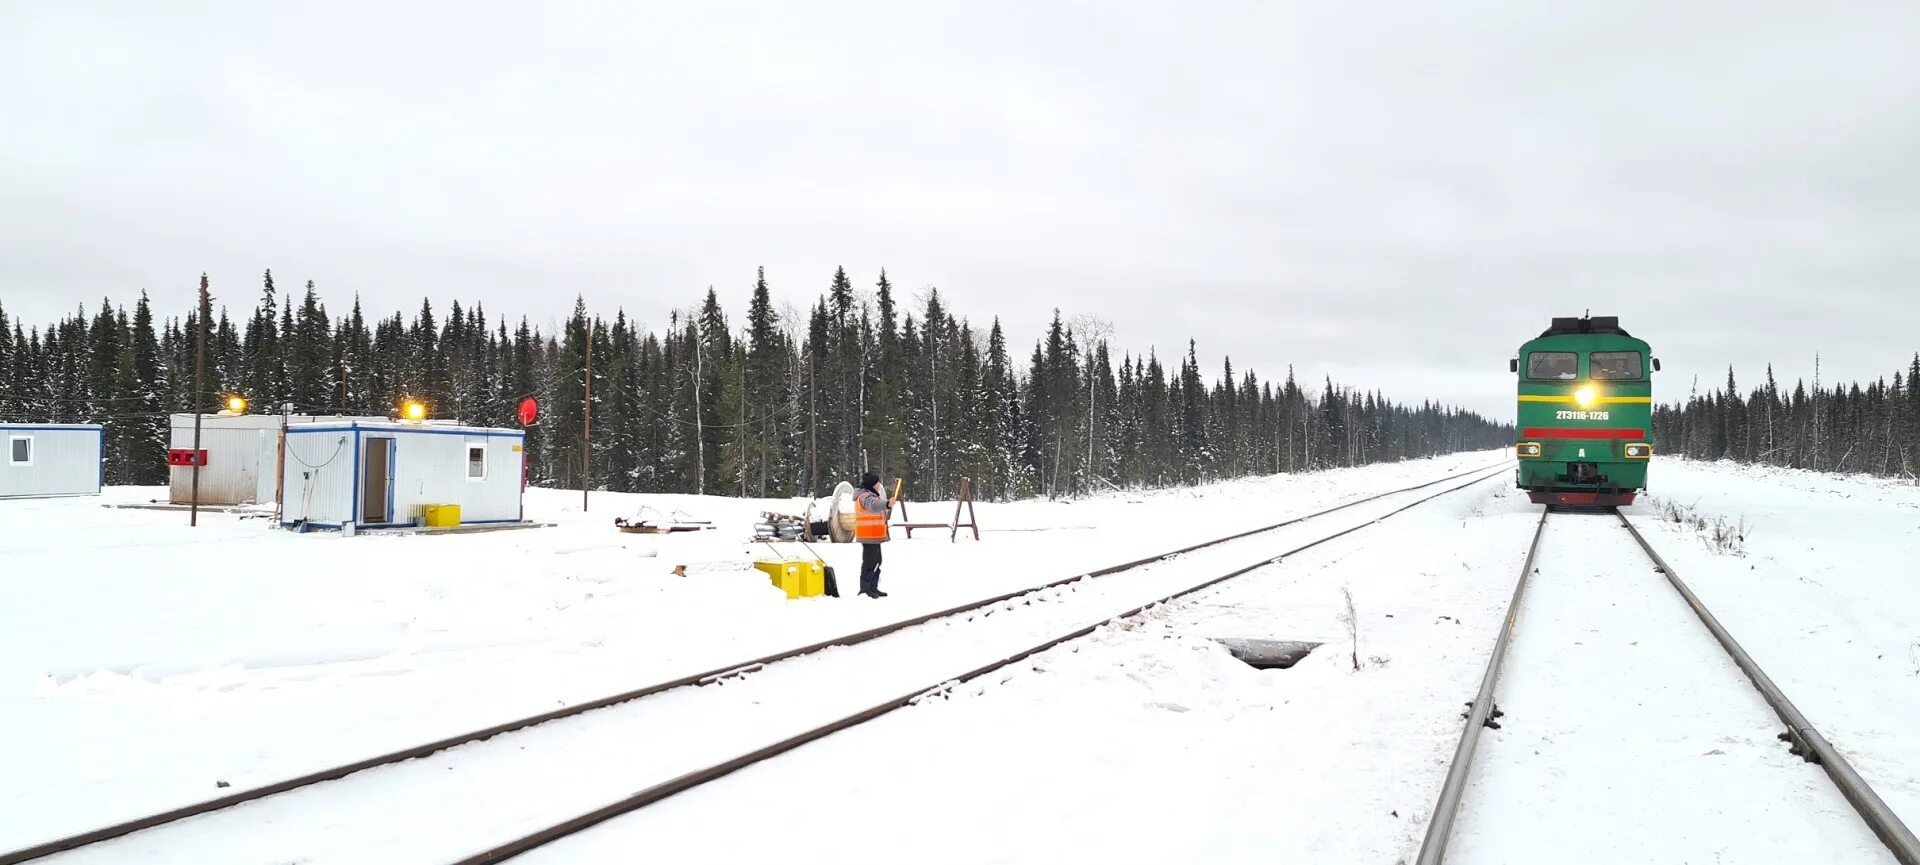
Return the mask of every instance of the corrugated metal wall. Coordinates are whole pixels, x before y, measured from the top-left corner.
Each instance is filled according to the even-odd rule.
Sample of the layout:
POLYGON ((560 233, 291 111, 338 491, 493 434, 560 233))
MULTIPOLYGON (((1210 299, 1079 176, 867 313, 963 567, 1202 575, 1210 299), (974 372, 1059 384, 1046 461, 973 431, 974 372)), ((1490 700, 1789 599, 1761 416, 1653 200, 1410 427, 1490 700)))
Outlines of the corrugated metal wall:
POLYGON ((305 519, 316 525, 332 526, 350 520, 360 523, 354 475, 364 463, 369 439, 394 439, 391 524, 411 524, 424 504, 460 504, 463 523, 515 521, 521 520, 522 432, 510 430, 471 428, 425 428, 394 423, 334 426, 321 421, 311 431, 289 426, 284 523, 305 519), (484 478, 469 479, 468 446, 484 447, 484 478))
POLYGON ((98 494, 101 486, 104 431, 99 425, 23 425, 0 425, 0 498, 57 495, 98 494), (12 438, 31 438, 30 465, 12 465, 13 446, 12 438))
POLYGON ((460 504, 463 523, 510 521, 521 519, 520 454, 513 449, 524 441, 520 433, 465 433, 417 431, 400 433, 395 448, 395 522, 411 522, 420 507, 429 504, 460 504), (484 479, 469 480, 468 447, 485 447, 484 479))
POLYGON ((351 504, 354 466, 354 435, 352 431, 335 428, 319 432, 295 432, 298 428, 292 427, 286 441, 285 484, 282 523, 291 523, 302 520, 323 525, 335 525, 352 518, 351 504))
MULTIPOLYGON (((233 505, 250 502, 270 502, 272 498, 272 473, 276 460, 279 418, 270 416, 222 417, 202 417, 200 447, 208 452, 207 464, 199 472, 199 501, 203 504, 233 505), (266 482, 266 496, 259 495, 263 478, 266 482), (260 459, 264 448, 265 460, 260 459)), ((175 466, 170 469, 170 500, 183 504, 192 500, 192 467, 175 466)), ((194 435, 192 415, 173 415, 170 426, 170 449, 192 449, 194 435)))

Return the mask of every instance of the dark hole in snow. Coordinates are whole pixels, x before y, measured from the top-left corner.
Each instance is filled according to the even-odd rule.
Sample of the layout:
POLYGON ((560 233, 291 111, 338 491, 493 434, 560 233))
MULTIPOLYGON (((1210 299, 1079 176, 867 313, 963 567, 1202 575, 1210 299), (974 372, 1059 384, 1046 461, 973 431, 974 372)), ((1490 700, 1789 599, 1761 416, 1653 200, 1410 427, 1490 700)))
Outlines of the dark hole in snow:
POLYGON ((1322 643, 1286 640, 1232 638, 1213 638, 1225 647, 1233 657, 1256 669, 1286 669, 1294 665, 1322 643))

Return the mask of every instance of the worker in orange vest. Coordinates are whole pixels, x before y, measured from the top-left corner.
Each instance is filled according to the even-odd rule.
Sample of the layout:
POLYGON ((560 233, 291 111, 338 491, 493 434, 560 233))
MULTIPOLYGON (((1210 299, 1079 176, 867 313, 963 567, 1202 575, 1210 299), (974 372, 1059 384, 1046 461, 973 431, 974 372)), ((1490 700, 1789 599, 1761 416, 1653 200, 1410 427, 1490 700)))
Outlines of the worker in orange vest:
POLYGON ((855 497, 855 538, 862 546, 862 565, 860 577, 860 593, 872 598, 886 597, 887 593, 880 591, 878 585, 882 558, 880 545, 889 539, 888 520, 890 506, 885 497, 880 478, 871 472, 862 475, 860 489, 855 497))

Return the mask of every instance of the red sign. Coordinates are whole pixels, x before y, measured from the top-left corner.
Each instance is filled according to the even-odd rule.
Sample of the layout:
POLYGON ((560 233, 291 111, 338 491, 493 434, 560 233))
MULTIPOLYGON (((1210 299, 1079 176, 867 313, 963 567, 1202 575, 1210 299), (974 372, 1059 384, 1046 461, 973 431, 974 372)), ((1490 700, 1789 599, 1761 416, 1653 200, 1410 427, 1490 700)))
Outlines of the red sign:
MULTIPOLYGON (((196 464, 193 449, 169 449, 167 453, 167 465, 172 466, 192 467, 196 464)), ((207 463, 207 452, 204 448, 198 451, 197 464, 204 467, 207 463)))
POLYGON ((529 397, 522 400, 519 406, 517 416, 520 423, 524 426, 531 425, 537 419, 539 407, 534 398, 529 397))

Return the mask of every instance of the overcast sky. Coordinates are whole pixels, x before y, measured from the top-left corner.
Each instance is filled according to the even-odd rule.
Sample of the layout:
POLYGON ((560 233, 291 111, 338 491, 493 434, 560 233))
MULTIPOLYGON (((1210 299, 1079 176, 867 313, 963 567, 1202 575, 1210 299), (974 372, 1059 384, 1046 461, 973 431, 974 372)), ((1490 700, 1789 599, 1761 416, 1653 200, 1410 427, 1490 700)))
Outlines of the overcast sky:
POLYGON ((1512 2, 1380 3, 979 3, 916 11, 908 4, 0 3, 0 301, 31 324, 147 289, 169 316, 186 309, 202 270, 230 308, 251 306, 269 266, 283 288, 314 280, 336 313, 359 291, 370 312, 480 300, 491 315, 555 322, 578 293, 609 316, 616 305, 653 324, 714 286, 737 316, 761 264, 779 297, 808 304, 840 264, 865 288, 884 266, 904 291, 935 285, 976 324, 1001 315, 1022 358, 1053 308, 1110 319, 1117 346, 1174 355, 1198 338, 1204 364, 1335 379, 1511 415, 1507 356, 1555 315, 1616 314, 1667 363, 1661 396, 1683 395, 1693 374, 1719 381, 1728 362, 1752 379, 1770 359, 1785 379, 1809 374, 1817 350, 1828 376, 1880 376, 1906 364, 1920 340, 1920 2, 1512 2))

